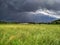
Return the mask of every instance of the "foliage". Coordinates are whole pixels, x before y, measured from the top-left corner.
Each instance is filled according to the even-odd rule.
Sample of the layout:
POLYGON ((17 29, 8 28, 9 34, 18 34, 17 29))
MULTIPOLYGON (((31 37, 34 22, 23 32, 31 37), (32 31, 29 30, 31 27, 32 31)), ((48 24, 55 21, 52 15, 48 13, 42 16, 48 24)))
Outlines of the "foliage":
MULTIPOLYGON (((51 22, 37 22, 39 23, 35 22, 26 22, 24 23, 31 24, 60 24, 60 19, 56 20, 55 20, 51 22)), ((0 24, 19 24, 24 22, 16 22, 12 21, 14 22, 10 21, 0 21, 0 24)))
POLYGON ((57 20, 51 22, 54 24, 60 24, 60 19, 57 20))

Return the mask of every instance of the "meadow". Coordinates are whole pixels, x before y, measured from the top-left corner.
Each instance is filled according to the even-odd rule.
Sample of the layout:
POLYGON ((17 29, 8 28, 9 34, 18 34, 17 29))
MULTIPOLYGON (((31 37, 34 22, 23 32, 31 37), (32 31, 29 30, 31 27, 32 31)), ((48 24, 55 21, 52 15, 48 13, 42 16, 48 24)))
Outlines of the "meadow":
POLYGON ((54 24, 56 25, 49 24, 51 25, 45 24, 0 24, 0 45, 60 45, 60 25, 54 24))

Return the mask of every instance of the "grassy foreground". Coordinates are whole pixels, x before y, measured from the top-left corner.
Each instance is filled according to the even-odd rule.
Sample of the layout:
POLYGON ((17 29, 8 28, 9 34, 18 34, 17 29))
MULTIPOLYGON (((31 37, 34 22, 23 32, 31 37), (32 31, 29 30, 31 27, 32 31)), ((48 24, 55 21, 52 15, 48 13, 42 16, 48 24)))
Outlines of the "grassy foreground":
POLYGON ((0 45, 60 45, 60 25, 48 25, 46 24, 47 25, 42 24, 38 25, 39 24, 32 25, 34 24, 0 24, 0 45))

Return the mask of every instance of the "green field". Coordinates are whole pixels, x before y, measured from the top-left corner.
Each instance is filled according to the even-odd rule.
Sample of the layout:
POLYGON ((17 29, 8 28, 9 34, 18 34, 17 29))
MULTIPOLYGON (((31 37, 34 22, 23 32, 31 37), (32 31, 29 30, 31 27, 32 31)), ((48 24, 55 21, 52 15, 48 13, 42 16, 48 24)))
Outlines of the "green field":
POLYGON ((34 25, 32 24, 0 24, 0 45, 60 45, 60 25, 53 25, 51 24, 52 25, 44 24, 38 24, 40 25, 36 24, 34 25))

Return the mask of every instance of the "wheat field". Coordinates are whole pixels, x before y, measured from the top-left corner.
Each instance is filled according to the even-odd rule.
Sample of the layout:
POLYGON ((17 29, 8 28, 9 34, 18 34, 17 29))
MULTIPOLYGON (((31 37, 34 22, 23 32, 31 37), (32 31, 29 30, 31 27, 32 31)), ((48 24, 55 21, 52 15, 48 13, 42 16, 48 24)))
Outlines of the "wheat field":
POLYGON ((52 25, 44 24, 0 24, 0 45, 60 45, 60 25, 54 25, 50 24, 52 25))

